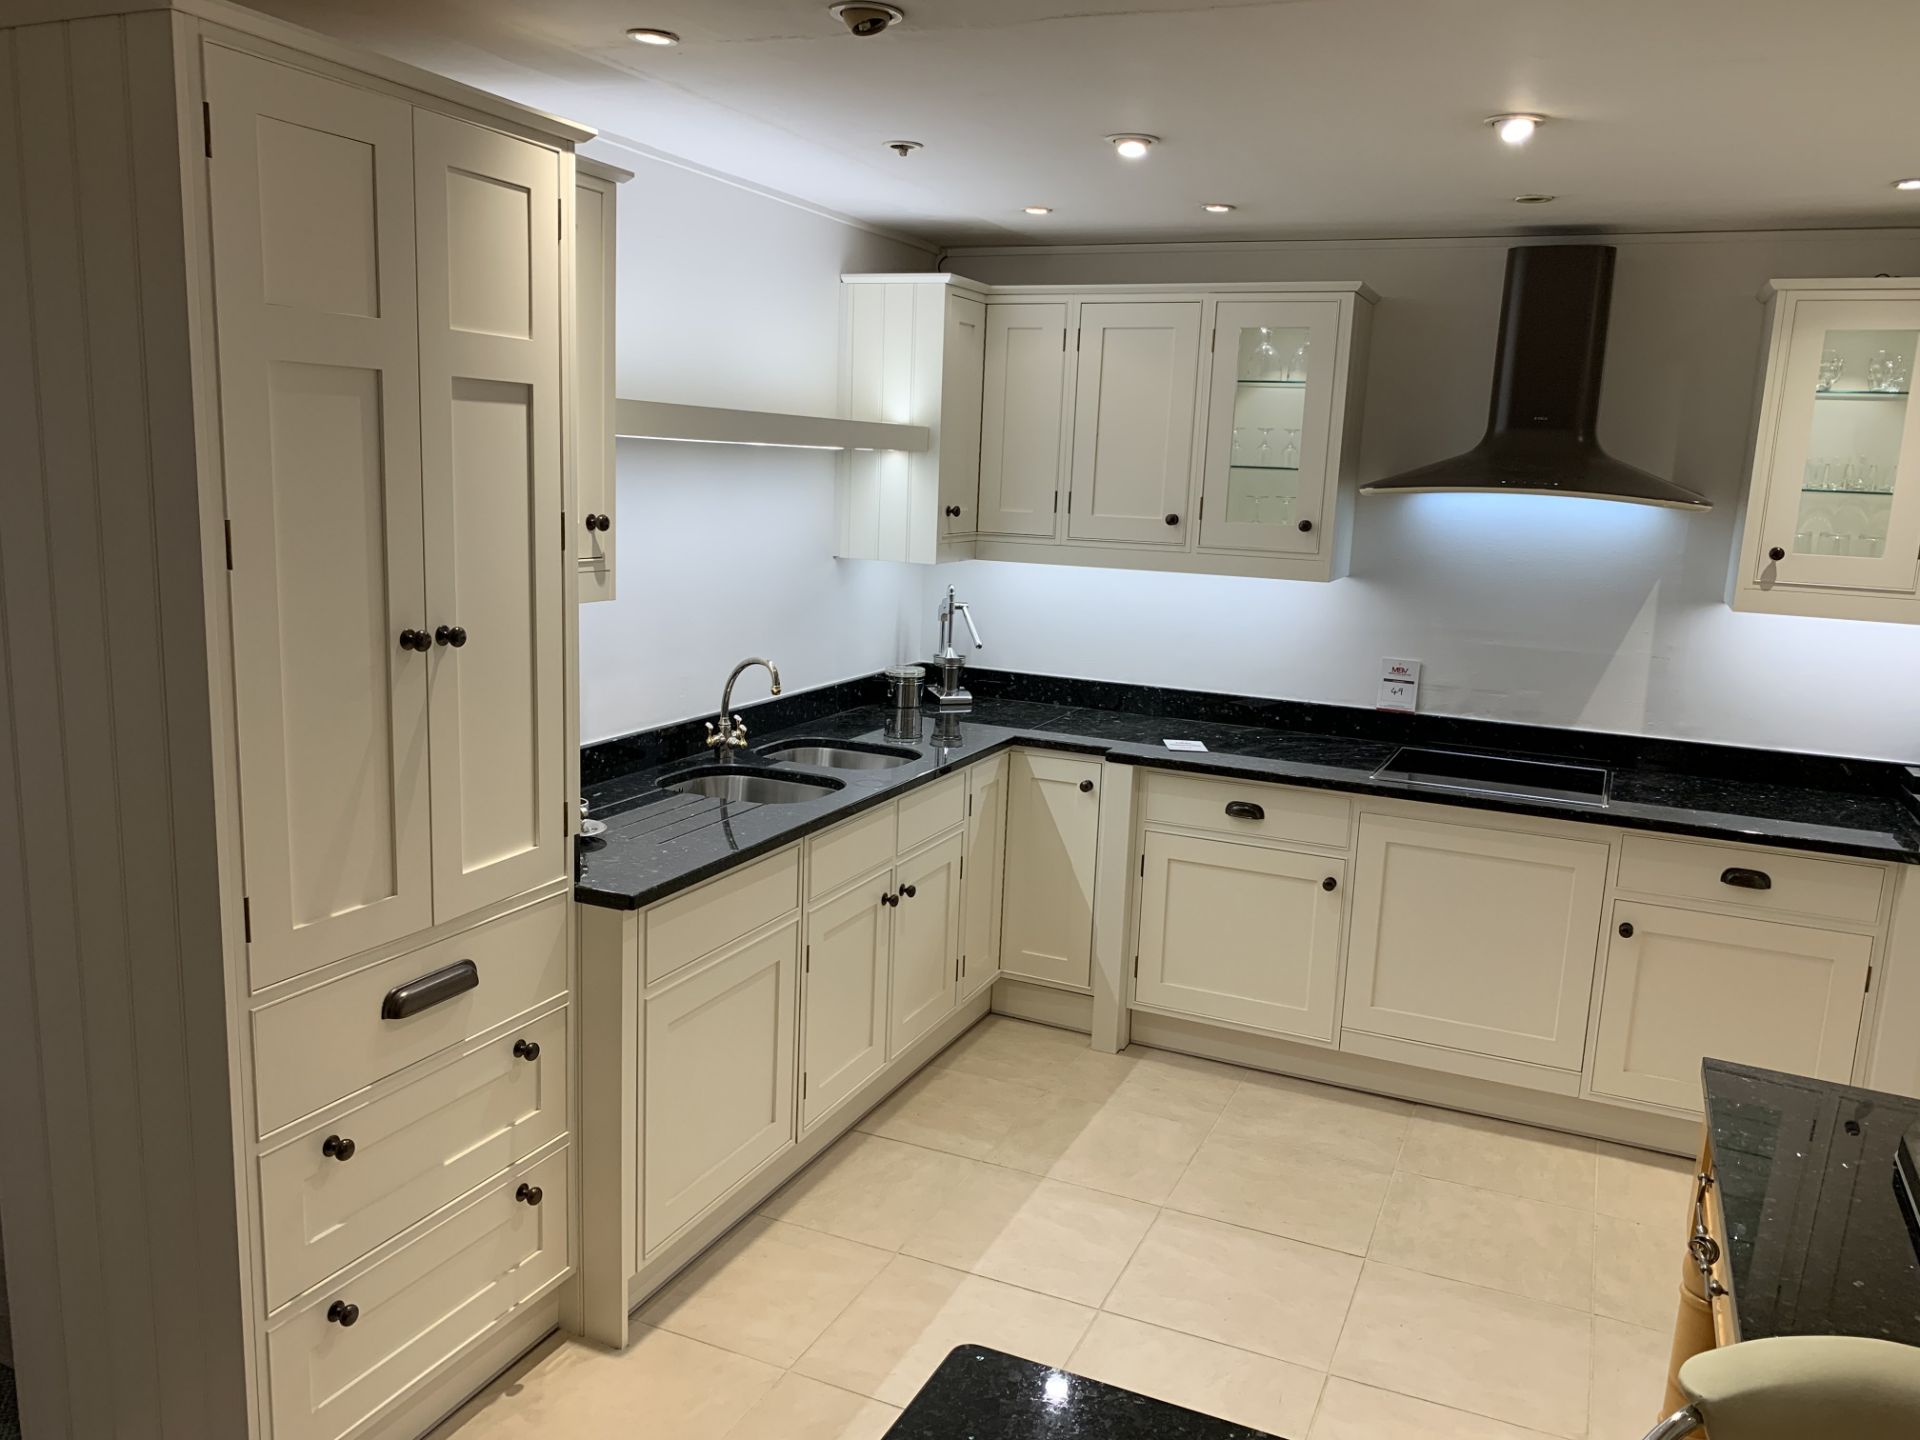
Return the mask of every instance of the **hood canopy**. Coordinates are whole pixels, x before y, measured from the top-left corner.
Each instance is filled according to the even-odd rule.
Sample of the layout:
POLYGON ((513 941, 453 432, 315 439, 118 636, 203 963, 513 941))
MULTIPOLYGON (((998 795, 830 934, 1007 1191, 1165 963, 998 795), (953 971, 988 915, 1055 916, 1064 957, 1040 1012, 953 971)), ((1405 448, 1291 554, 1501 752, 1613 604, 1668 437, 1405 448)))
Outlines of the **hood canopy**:
POLYGON ((1712 508, 1699 494, 1605 454, 1595 435, 1615 254, 1613 246, 1545 245, 1509 249, 1487 433, 1471 451, 1361 486, 1362 494, 1470 492, 1560 495, 1638 503, 1695 511, 1712 508))

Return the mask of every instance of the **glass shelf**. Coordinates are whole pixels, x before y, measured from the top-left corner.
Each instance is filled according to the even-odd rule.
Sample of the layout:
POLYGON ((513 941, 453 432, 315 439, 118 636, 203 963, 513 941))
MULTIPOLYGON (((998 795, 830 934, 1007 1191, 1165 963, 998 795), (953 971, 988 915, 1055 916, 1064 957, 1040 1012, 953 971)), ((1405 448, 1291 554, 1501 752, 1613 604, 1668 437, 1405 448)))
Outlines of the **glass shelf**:
POLYGON ((1240 378, 1235 382, 1240 386, 1268 387, 1304 388, 1308 382, 1304 380, 1269 380, 1240 378))
POLYGON ((1814 398, 1823 400, 1874 401, 1884 401, 1903 400, 1909 397, 1909 391, 1816 390, 1814 398))
POLYGON ((1816 494, 1840 497, 1891 497, 1895 492, 1889 489, 1861 490, 1831 489, 1823 487, 1802 486, 1802 494, 1816 494))
POLYGON ((1242 470, 1267 472, 1298 473, 1300 466, 1264 465, 1232 463, 1228 467, 1233 470, 1242 470))

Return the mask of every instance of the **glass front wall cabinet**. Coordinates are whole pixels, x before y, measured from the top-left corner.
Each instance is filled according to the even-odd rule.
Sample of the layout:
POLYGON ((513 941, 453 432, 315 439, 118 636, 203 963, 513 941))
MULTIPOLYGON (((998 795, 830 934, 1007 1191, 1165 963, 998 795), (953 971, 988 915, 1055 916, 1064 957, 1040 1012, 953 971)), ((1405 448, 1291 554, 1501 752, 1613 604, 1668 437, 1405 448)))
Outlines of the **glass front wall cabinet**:
POLYGON ((1329 540, 1327 509, 1334 449, 1334 375, 1341 335, 1339 302, 1325 300, 1220 303, 1216 308, 1200 538, 1202 548, 1316 555, 1329 540))
POLYGON ((1920 333, 1920 288, 1865 281, 1777 282, 1771 289, 1772 324, 1748 508, 1732 596, 1734 607, 1847 618, 1920 620, 1920 438, 1909 394, 1920 333))

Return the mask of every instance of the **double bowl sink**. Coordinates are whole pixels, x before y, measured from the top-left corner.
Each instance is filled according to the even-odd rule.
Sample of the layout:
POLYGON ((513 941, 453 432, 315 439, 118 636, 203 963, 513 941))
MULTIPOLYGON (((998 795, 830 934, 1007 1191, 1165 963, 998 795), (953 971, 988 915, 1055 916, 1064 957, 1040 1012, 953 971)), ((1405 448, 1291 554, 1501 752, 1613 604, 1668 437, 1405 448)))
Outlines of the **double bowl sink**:
POLYGON ((660 780, 660 788, 670 792, 715 798, 730 803, 777 804, 805 802, 844 788, 844 780, 772 767, 789 765, 831 770, 864 771, 891 769, 922 758, 916 750, 861 742, 802 739, 773 745, 757 752, 761 765, 750 761, 728 761, 673 773, 660 780))

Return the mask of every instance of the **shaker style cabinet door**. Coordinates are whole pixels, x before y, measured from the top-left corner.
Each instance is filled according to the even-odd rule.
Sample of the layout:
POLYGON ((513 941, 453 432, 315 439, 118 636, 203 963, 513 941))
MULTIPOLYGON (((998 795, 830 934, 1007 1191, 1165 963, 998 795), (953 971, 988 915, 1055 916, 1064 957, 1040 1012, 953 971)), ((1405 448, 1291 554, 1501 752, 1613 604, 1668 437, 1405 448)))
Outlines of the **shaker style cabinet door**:
POLYGON ((1189 302, 1084 303, 1080 309, 1071 488, 1066 538, 1186 546, 1190 518, 1186 513, 1190 488, 1201 303, 1189 302))
POLYGON ((947 1016, 955 1006, 961 931, 961 863, 964 852, 964 833, 958 833, 900 862, 894 873, 899 900, 892 908, 891 1006, 888 1039, 888 1057, 898 1055, 947 1016))
POLYGON ((887 1057, 889 940, 891 908, 881 898, 890 893, 891 871, 880 870, 837 897, 814 907, 807 915, 802 984, 801 1056, 802 1084, 800 1123, 803 1130, 837 1106, 878 1071, 887 1057))
POLYGON ((1003 902, 1007 780, 1009 757, 1002 755, 973 766, 967 773, 969 790, 964 873, 962 961, 958 1000, 964 1002, 997 977, 1000 970, 1001 919, 1003 902))
POLYGON ((434 915, 440 922, 561 877, 564 871, 563 659, 558 156, 551 150, 458 120, 415 112, 415 206, 418 227, 422 458, 428 584, 434 915))
POLYGON ((1873 937, 1621 900, 1613 906, 1593 1071, 1594 1093, 1701 1113, 1700 1065, 1706 1056, 1843 1083, 1851 1081, 1873 937))
POLYGON ((1316 554, 1328 536, 1327 502, 1333 481, 1329 464, 1334 417, 1333 384, 1341 332, 1338 301, 1222 302, 1216 309, 1206 441, 1200 544, 1205 547, 1305 554, 1316 554))
POLYGON ((580 603, 615 599, 617 485, 613 428, 617 181, 579 172, 575 184, 575 329, 574 333, 576 432, 576 489, 570 550, 577 558, 580 603))
POLYGON ((232 557, 232 627, 252 986, 259 988, 426 927, 433 922, 428 803, 428 672, 434 657, 412 647, 429 628, 423 565, 411 109, 401 101, 212 45, 205 48, 213 156, 209 162, 222 430, 232 557))
POLYGON ((1063 303, 998 303, 987 305, 980 455, 978 529, 982 534, 1049 537, 1056 535, 1065 413, 1066 339, 1067 306, 1063 303))
POLYGON ((1091 984, 1092 897, 1098 837, 1100 761, 1016 751, 1010 760, 1000 969, 1006 974, 1084 989, 1091 984))

